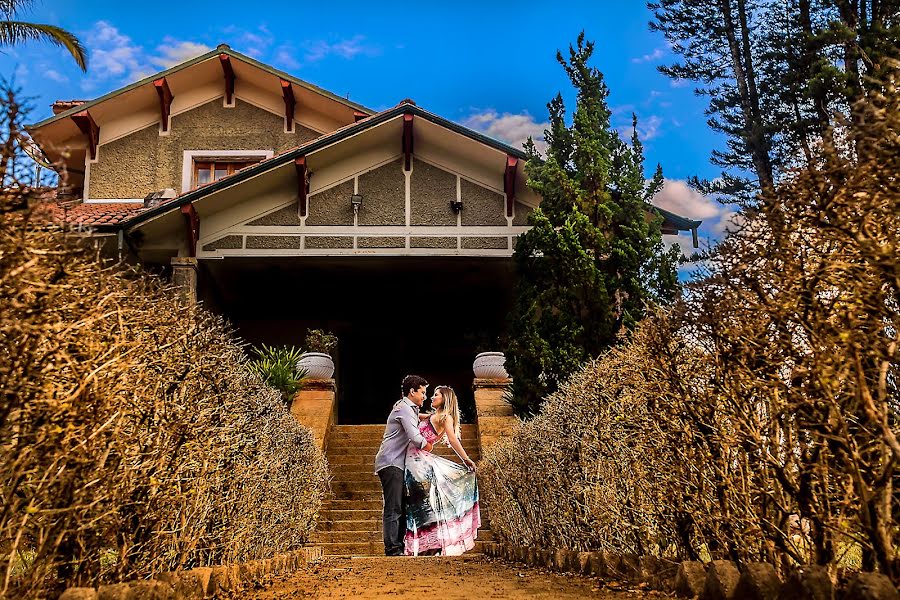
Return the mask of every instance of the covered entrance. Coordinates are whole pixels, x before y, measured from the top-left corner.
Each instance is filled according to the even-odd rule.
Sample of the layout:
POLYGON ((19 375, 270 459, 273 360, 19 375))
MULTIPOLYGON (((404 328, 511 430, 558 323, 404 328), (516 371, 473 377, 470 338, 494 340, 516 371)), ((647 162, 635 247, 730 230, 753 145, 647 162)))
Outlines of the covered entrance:
POLYGON ((497 349, 496 340, 505 326, 514 287, 513 263, 510 257, 358 256, 336 257, 237 257, 200 261, 199 298, 212 309, 228 318, 237 328, 239 336, 253 344, 302 346, 304 333, 308 327, 326 328, 337 335, 340 343, 335 353, 338 424, 383 423, 394 401, 400 397, 400 383, 404 375, 414 373, 426 377, 433 386, 443 383, 452 386, 459 395, 464 422, 474 422, 472 361, 478 352, 497 349))

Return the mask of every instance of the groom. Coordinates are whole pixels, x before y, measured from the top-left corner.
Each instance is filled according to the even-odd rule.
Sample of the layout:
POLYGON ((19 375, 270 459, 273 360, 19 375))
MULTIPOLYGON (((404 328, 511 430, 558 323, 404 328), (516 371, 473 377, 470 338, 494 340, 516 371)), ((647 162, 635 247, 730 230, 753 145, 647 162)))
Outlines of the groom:
POLYGON ((419 432, 418 412, 424 401, 428 384, 424 378, 414 375, 408 375, 402 380, 402 398, 395 403, 387 421, 385 432, 378 452, 375 459, 375 472, 379 476, 383 491, 384 506, 383 515, 383 536, 386 556, 399 556, 404 554, 406 527, 406 517, 404 509, 404 487, 406 447, 410 444, 430 452, 432 447, 419 432))

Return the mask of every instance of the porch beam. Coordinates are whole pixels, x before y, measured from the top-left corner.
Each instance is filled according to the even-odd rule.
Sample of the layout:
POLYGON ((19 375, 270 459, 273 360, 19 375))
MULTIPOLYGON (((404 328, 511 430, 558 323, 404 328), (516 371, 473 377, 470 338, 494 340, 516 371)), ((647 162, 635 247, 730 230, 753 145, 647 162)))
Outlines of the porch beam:
POLYGON ((160 108, 161 128, 163 132, 167 132, 169 127, 170 108, 174 97, 169 88, 166 78, 164 77, 154 81, 153 84, 159 96, 160 108))
POLYGON ((197 243, 199 239, 199 227, 200 221, 193 204, 189 203, 181 207, 181 212, 184 218, 189 254, 190 257, 196 257, 197 243))
POLYGON ((403 115, 402 151, 404 155, 404 170, 408 172, 411 168, 411 157, 413 153, 413 123, 414 115, 408 113, 403 115))
POLYGON ((223 70, 225 82, 225 90, 226 104, 232 104, 234 95, 235 76, 229 55, 223 53, 218 56, 223 70))
POLYGON ((294 130, 294 116, 296 103, 291 82, 281 79, 280 81, 285 107, 285 115, 287 131, 292 133, 294 130))
POLYGON ((506 211, 507 217, 512 217, 515 198, 515 178, 519 158, 507 155, 506 166, 504 174, 504 192, 506 195, 506 211))
POLYGON ((94 120, 87 109, 70 116, 71 118, 85 136, 89 150, 89 155, 91 160, 96 160, 97 148, 99 141, 99 127, 94 120))
POLYGON ((302 218, 307 216, 307 206, 308 184, 306 157, 302 156, 295 159, 294 163, 297 177, 298 209, 298 216, 302 218))

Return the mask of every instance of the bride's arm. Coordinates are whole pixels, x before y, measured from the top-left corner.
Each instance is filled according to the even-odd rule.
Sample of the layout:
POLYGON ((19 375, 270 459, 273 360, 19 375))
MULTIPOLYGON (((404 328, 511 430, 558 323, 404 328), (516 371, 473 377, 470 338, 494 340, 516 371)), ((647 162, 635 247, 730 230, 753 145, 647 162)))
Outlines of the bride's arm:
POLYGON ((448 441, 450 445, 463 461, 465 465, 473 471, 477 470, 475 464, 467 455, 455 433, 455 424, 449 414, 444 421, 444 430, 447 436, 448 441))

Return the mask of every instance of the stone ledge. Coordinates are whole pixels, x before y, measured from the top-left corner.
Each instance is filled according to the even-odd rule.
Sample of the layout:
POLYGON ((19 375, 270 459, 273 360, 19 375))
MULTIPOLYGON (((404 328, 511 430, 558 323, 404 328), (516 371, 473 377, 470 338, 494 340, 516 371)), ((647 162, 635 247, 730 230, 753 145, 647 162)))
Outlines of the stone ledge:
POLYGON ((851 578, 845 590, 837 590, 823 567, 803 566, 792 571, 783 583, 772 566, 765 563, 751 563, 739 570, 735 562, 718 560, 706 564, 694 561, 676 562, 658 557, 621 554, 604 551, 582 552, 565 549, 550 549, 515 546, 499 542, 485 542, 483 548, 486 556, 525 564, 530 567, 543 567, 555 571, 564 571, 586 576, 623 580, 682 597, 698 597, 702 600, 758 600, 798 598, 807 598, 811 600, 832 600, 837 597, 855 600, 897 600, 900 595, 891 581, 883 575, 874 573, 860 573, 851 578))
POLYGON ((268 575, 285 575, 313 562, 321 560, 324 555, 322 546, 309 546, 266 559, 231 565, 224 565, 155 574, 152 579, 104 585, 97 587, 71 587, 64 591, 58 600, 97 600, 126 598, 137 600, 143 599, 164 600, 189 600, 209 598, 238 591, 268 575))

